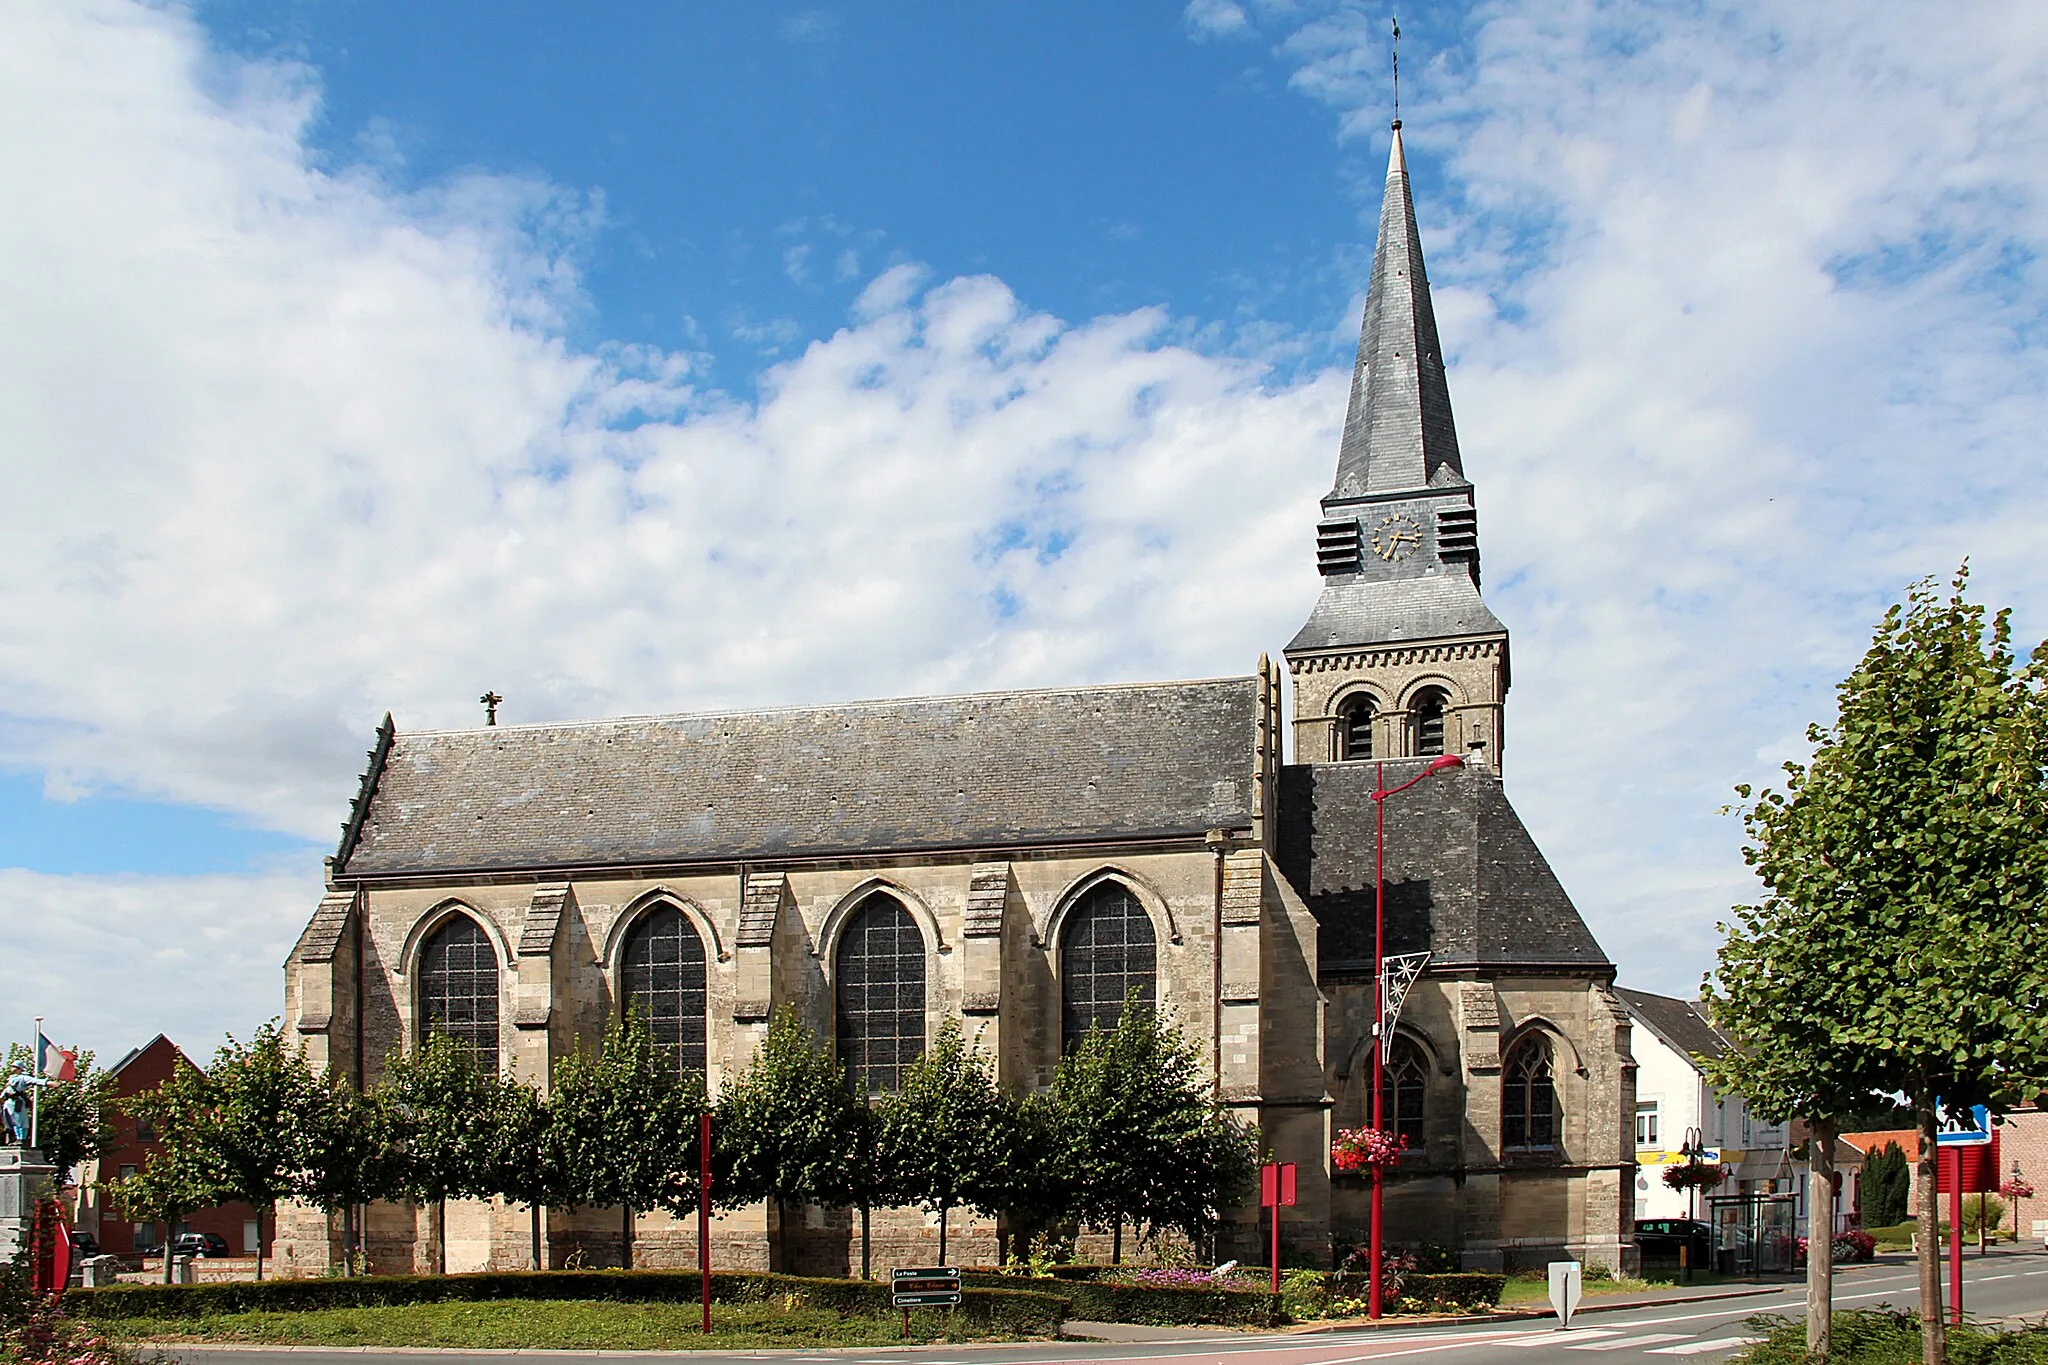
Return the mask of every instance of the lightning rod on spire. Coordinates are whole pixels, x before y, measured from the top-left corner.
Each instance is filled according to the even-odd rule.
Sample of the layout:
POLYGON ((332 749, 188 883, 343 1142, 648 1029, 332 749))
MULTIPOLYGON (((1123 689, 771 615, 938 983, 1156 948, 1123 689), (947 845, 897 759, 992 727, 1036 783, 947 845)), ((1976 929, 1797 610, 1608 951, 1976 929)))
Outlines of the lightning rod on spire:
POLYGON ((1398 46, 1401 36, 1398 21, 1398 16, 1394 14, 1391 18, 1392 34, 1392 68, 1393 114, 1392 129, 1399 130, 1401 126, 1399 111, 1399 77, 1398 46))

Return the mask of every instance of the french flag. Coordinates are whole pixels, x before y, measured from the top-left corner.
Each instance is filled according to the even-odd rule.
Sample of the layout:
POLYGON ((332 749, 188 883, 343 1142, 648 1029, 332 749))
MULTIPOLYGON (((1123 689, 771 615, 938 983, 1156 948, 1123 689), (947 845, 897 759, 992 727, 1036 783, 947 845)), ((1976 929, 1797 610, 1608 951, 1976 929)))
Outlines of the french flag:
POLYGON ((76 1077, 77 1052, 74 1048, 70 1050, 59 1048, 38 1031, 38 1040, 36 1066, 38 1074, 54 1081, 62 1082, 73 1081, 76 1077), (54 1069, 52 1065, 53 1054, 55 1059, 54 1069))

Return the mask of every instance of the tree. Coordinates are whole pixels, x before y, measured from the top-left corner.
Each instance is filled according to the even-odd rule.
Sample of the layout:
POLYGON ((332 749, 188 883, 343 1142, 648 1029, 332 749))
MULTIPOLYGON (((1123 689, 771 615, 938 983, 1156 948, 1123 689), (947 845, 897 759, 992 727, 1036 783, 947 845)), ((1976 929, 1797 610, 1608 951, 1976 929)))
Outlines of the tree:
POLYGON ((163 1224, 164 1282, 172 1282, 172 1246, 177 1223, 186 1213, 221 1202, 226 1181, 203 1135, 214 1104, 207 1076, 181 1057, 176 1058, 170 1075, 154 1089, 129 1097, 120 1107, 153 1126, 159 1145, 135 1174, 105 1186, 125 1218, 163 1224))
POLYGON ((309 1105, 296 1121, 302 1146, 303 1166, 293 1194, 330 1215, 338 1211, 344 1214, 344 1259, 349 1274, 367 1265, 359 1210, 372 1202, 405 1194, 405 1155, 398 1118, 388 1089, 379 1088, 359 1092, 345 1073, 331 1068, 309 1105))
POLYGON ((1073 1175, 1067 1168, 1059 1132, 1060 1115, 1051 1090, 1005 1095, 991 1166, 999 1178, 997 1187, 989 1193, 1009 1231, 1011 1245, 1002 1258, 1013 1252, 1020 1259, 1027 1259, 1034 1240, 1072 1212, 1078 1200, 1073 1175))
POLYGON ((500 1081, 493 1106, 480 1184, 509 1201, 525 1204, 529 1207, 532 1269, 544 1269, 541 1241, 541 1209, 556 1198, 563 1185, 562 1174, 557 1165, 550 1127, 551 1109, 534 1085, 510 1078, 500 1081))
POLYGON ((568 1204, 622 1209, 622 1264, 631 1267, 633 1211, 660 1208, 679 1215, 698 1207, 698 1121, 705 1108, 701 1080, 680 1075, 674 1052, 658 1043, 639 1016, 612 1024, 595 1056, 579 1050, 557 1062, 548 1109, 546 1167, 556 1175, 535 1183, 542 1196, 552 1182, 568 1204))
POLYGON ((1131 1222, 1145 1239, 1170 1226, 1197 1240, 1216 1224, 1221 1208, 1243 1196, 1256 1170, 1256 1136, 1214 1103, 1203 1081, 1200 1058, 1183 1036, 1133 995, 1112 1031, 1092 1029, 1073 1052, 1061 1059, 1050 1088, 1054 1138, 1062 1166, 1071 1173, 1072 1211, 1093 1225, 1113 1228, 1113 1260, 1121 1261, 1123 1223, 1131 1222))
POLYGON ((1893 1226, 1907 1219, 1910 1176, 1907 1159, 1897 1142, 1889 1142, 1868 1158, 1863 1168, 1861 1186, 1865 1225, 1876 1227, 1893 1226))
POLYGON ((491 1193, 482 1180, 491 1151, 496 1078, 480 1067, 475 1050, 467 1043, 444 1033, 431 1033, 410 1054, 395 1054, 387 1064, 387 1080, 401 1159, 399 1188, 411 1199, 434 1203, 436 1214, 436 1271, 446 1274, 446 1201, 451 1198, 487 1197, 491 1193))
POLYGON ((1744 853, 1765 888, 1760 904, 1737 907, 1707 989, 1718 1022, 1738 1045, 1712 1074, 1769 1116, 1807 1105, 1821 1118, 1886 1091, 1907 1097, 1920 1133, 1920 1309, 1926 1365, 1944 1361, 1934 1164, 1938 1106, 2008 1106, 2048 1070, 2048 795, 2048 708, 2041 695, 2048 645, 2016 667, 2006 611, 1991 619, 1964 598, 1967 571, 1959 571, 1945 600, 1928 580, 1887 612, 1865 657, 1838 689, 1835 723, 1810 728, 1811 761, 1785 764, 1784 791, 1764 790, 1743 812, 1749 843, 1744 853))
POLYGON ((716 1113, 717 1202, 730 1208, 761 1199, 774 1200, 778 1210, 777 1261, 787 1265, 786 1205, 813 1201, 831 1206, 847 1207, 858 1183, 853 1165, 861 1120, 842 1069, 804 1027, 791 1007, 777 1010, 765 1039, 748 1069, 722 1087, 716 1113))
POLYGON ((933 1043, 904 1071, 899 1091, 884 1097, 875 1112, 881 1169, 890 1173, 895 1196, 939 1215, 939 1264, 947 1264, 948 1221, 951 1209, 964 1203, 993 1215, 1001 1205, 1002 1176, 994 1164, 1001 1156, 1003 1104, 992 1075, 979 1055, 967 1045, 958 1019, 946 1019, 933 1043))
POLYGON ((302 1122, 322 1100, 322 1087, 307 1061, 303 1046, 289 1050, 276 1019, 261 1026, 246 1046, 230 1035, 208 1070, 210 1110, 197 1135, 209 1154, 209 1166, 220 1173, 224 1197, 248 1202, 257 1212, 257 1280, 263 1279, 262 1230, 266 1217, 274 1224, 276 1203, 304 1187, 307 1152, 302 1122))
MULTIPOLYGON (((86 1050, 76 1053, 75 1076, 69 1081, 46 1080, 39 1088, 36 1134, 43 1157, 56 1167, 58 1185, 68 1184, 72 1168, 103 1155, 115 1141, 113 1075, 95 1068, 93 1052, 86 1050)), ((27 1045, 10 1044, 4 1070, 0 1070, 0 1084, 13 1075, 34 1073, 33 1053, 27 1045)))

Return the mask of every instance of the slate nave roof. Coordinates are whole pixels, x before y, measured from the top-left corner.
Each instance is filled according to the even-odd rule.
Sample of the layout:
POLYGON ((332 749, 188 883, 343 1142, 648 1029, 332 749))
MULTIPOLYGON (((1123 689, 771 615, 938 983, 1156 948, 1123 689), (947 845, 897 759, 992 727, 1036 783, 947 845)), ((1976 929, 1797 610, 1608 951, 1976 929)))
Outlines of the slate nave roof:
POLYGON ((643 717, 563 724, 392 733, 364 780, 365 807, 336 854, 336 879, 894 853, 1186 836, 1252 824, 1259 678, 1251 677, 873 701, 832 706, 643 717))

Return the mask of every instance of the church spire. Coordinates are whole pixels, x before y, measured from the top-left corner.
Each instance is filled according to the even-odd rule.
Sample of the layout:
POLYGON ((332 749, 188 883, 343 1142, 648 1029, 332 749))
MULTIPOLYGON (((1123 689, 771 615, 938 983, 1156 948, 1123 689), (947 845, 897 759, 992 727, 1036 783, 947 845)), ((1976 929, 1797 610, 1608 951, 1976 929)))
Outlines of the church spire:
POLYGON ((1379 492, 1465 482, 1422 253, 1398 118, 1394 126, 1379 229, 1332 498, 1351 498, 1379 492))

